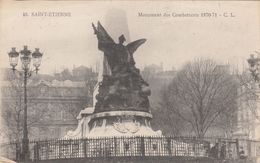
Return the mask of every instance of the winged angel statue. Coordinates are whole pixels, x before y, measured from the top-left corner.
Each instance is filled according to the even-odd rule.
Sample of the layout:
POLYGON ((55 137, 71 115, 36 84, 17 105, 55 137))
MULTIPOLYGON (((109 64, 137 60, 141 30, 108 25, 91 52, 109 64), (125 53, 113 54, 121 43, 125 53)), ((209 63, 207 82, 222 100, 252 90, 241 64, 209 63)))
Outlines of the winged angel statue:
POLYGON ((150 112, 149 106, 150 108, 148 97, 151 93, 149 86, 142 78, 140 74, 140 70, 135 67, 135 62, 132 54, 136 51, 139 46, 145 43, 146 39, 141 39, 134 41, 130 43, 125 46, 124 43, 126 40, 123 34, 119 38, 119 42, 115 43, 113 39, 109 35, 99 21, 96 26, 92 24, 93 28, 98 40, 98 49, 104 52, 104 68, 106 73, 103 73, 103 78, 101 82, 100 82, 98 94, 96 96, 95 112, 116 111, 122 111, 120 110, 129 111, 141 111, 150 112))

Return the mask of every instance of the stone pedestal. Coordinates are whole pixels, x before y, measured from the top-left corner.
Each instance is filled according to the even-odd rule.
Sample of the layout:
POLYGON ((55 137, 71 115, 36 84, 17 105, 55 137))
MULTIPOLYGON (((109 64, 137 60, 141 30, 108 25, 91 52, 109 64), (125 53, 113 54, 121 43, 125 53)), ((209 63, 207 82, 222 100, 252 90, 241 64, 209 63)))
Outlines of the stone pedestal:
POLYGON ((150 113, 134 111, 115 111, 111 112, 107 112, 99 113, 91 115, 91 119, 89 123, 90 128, 88 136, 92 137, 99 136, 99 137, 106 136, 110 137, 111 136, 154 136, 158 135, 156 136, 162 135, 160 131, 156 132, 151 129, 150 121, 152 117, 150 113))
POLYGON ((96 137, 103 137, 126 136, 162 136, 161 131, 153 131, 150 124, 150 121, 152 117, 150 113, 134 111, 121 111, 105 112, 93 114, 89 114, 92 110, 92 108, 87 108, 81 112, 78 117, 79 121, 77 129, 74 131, 69 131, 65 138, 73 138, 96 137))

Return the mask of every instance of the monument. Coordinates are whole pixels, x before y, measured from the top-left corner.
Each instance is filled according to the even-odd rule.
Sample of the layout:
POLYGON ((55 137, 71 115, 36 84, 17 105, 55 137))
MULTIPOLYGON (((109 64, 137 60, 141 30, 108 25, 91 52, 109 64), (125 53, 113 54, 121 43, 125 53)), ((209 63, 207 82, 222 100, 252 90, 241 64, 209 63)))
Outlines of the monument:
POLYGON ((98 41, 98 49, 103 52, 103 62, 101 74, 98 75, 103 79, 99 79, 94 91, 93 98, 93 107, 82 110, 78 116, 79 124, 78 128, 74 132, 70 131, 65 137, 67 138, 80 137, 124 136, 130 136, 139 135, 150 136, 161 135, 160 131, 156 132, 152 130, 150 123, 152 116, 148 97, 151 93, 148 83, 144 81, 140 74, 140 70, 135 67, 134 53, 147 39, 140 39, 132 42, 126 45, 123 44, 126 40, 123 34, 118 38, 118 44, 113 40, 99 21, 96 26, 92 24, 93 29, 98 41))

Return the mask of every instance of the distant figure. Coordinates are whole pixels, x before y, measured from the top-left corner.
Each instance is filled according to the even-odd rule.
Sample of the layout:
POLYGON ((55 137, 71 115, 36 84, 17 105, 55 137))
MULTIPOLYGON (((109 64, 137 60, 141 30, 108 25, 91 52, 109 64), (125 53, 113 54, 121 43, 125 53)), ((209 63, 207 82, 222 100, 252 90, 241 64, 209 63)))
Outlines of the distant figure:
POLYGON ((214 158, 218 158, 218 143, 216 143, 210 150, 210 155, 209 156, 214 158))
POLYGON ((231 158, 233 157, 233 151, 230 144, 229 143, 228 150, 228 157, 231 158))
POLYGON ((244 152, 243 147, 240 147, 239 156, 240 159, 246 159, 245 150, 244 152))
MULTIPOLYGON (((17 143, 16 146, 16 160, 20 160, 21 156, 21 149, 20 144, 17 143)), ((1 162, 1 161, 0 160, 0 162, 1 162)))
POLYGON ((226 147, 225 143, 223 143, 220 150, 220 157, 221 159, 225 159, 226 157, 226 147))

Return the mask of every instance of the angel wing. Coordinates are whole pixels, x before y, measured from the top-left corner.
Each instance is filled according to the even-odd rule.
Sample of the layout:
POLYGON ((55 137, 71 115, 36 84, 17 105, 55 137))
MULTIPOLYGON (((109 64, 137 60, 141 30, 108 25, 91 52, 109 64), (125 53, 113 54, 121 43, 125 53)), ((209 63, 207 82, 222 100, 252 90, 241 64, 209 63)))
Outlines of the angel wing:
POLYGON ((130 43, 126 46, 130 54, 132 54, 137 50, 139 46, 146 42, 146 39, 141 39, 134 41, 130 43))
POLYGON ((92 26, 94 30, 94 32, 97 36, 99 43, 104 44, 115 44, 114 40, 112 39, 104 28, 98 20, 97 27, 97 29, 93 23, 92 22, 92 26))

